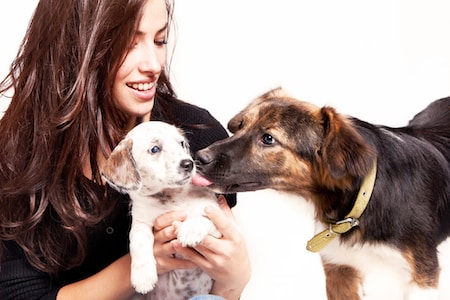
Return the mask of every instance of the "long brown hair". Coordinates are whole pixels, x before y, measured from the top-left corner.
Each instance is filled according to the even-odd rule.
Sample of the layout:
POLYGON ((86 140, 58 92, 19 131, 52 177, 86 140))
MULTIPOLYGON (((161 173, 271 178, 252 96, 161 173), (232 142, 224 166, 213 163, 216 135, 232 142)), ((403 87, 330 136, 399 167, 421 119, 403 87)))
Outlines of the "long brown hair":
MULTIPOLYGON (((21 246, 31 264, 42 271, 53 273, 75 266, 83 261, 86 251, 86 227, 96 224, 107 215, 114 204, 97 193, 83 178, 83 167, 86 161, 90 161, 93 182, 101 182, 97 161, 98 150, 104 153, 116 145, 130 127, 126 116, 115 109, 112 103, 112 86, 115 75, 130 45, 141 18, 144 4, 148 0, 41 0, 36 8, 21 46, 8 75, 0 84, 0 95, 10 89, 14 92, 11 102, 0 123, 0 240, 14 240, 21 246), (89 203, 81 202, 80 190, 88 195, 89 203)), ((174 94, 166 74, 162 74, 158 84, 158 93, 174 94)), ((170 21, 172 14, 172 5, 166 1, 170 21)))

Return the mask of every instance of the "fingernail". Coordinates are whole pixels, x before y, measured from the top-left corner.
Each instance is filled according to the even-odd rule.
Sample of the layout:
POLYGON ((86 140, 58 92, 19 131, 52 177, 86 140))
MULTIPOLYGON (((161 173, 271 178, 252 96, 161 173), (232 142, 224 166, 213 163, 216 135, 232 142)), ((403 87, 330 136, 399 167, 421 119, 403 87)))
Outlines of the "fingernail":
POLYGON ((179 211, 177 215, 179 220, 181 221, 185 219, 186 219, 187 215, 188 214, 184 211, 179 211))
POLYGON ((172 240, 171 243, 174 250, 177 251, 182 247, 179 241, 175 240, 172 240))
POLYGON ((214 209, 214 207, 212 206, 206 206, 204 210, 206 214, 208 214, 213 213, 214 209))
POLYGON ((174 221, 172 224, 172 225, 174 229, 174 233, 177 234, 181 223, 180 221, 174 221))
POLYGON ((219 195, 218 200, 219 204, 225 203, 226 201, 226 199, 224 195, 219 195))

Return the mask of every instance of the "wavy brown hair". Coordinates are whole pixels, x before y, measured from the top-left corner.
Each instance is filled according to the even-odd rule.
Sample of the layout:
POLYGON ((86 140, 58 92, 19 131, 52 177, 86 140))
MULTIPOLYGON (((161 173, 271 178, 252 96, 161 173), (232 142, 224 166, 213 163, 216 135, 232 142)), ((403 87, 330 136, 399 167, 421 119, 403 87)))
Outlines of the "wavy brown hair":
MULTIPOLYGON (((41 0, 37 6, 17 55, 6 78, 0 84, 1 95, 10 89, 14 92, 11 102, 0 123, 0 241, 13 240, 20 245, 32 265, 45 272, 56 273, 81 263, 85 257, 87 227, 94 225, 104 218, 114 205, 113 201, 95 192, 94 188, 84 180, 83 167, 88 160, 92 169, 92 181, 102 183, 97 163, 97 154, 100 150, 106 155, 120 140, 133 124, 129 124, 128 117, 115 109, 112 100, 112 86, 115 75, 129 48, 139 24, 146 0, 41 0)), ((158 81, 158 98, 165 94, 173 95, 173 91, 166 75, 168 70, 158 81)), ((172 20, 172 4, 166 1, 169 20, 172 20)))

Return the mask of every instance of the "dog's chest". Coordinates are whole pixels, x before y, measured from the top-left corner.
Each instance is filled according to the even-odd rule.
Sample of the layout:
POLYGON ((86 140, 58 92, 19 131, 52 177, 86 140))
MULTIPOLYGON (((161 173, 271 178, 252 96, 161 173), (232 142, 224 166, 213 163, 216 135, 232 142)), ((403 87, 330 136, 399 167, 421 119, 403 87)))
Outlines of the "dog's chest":
POLYGON ((376 299, 377 295, 383 290, 392 290, 392 286, 396 286, 396 293, 398 291, 399 299, 408 294, 408 290, 411 288, 410 283, 412 279, 410 266, 403 256, 400 251, 385 245, 359 245, 349 246, 342 244, 338 237, 319 253, 324 262, 334 264, 351 266, 358 270, 363 279, 363 285, 361 286, 363 293, 373 296, 366 299, 376 299))
POLYGON ((154 290, 145 298, 148 300, 164 300, 168 299, 175 300, 185 300, 197 295, 204 295, 209 294, 213 284, 213 280, 208 276, 199 267, 194 269, 176 270, 163 274, 158 277, 158 282, 154 290))
POLYGON ((381 265, 391 266, 389 268, 402 269, 409 273, 410 269, 409 265, 402 255, 401 252, 391 247, 383 245, 360 245, 348 246, 340 243, 339 238, 337 238, 320 252, 321 256, 331 263, 344 264, 353 266, 362 272, 365 273, 369 271, 373 268, 379 269, 381 265))

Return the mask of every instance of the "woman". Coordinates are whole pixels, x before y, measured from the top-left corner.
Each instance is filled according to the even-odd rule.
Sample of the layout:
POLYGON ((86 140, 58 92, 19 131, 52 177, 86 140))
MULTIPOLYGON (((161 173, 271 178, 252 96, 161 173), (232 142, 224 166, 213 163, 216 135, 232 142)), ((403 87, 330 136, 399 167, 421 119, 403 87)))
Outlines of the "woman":
MULTIPOLYGON (((13 87, 14 93, 11 103, 0 122, 0 237, 2 244, 0 279, 0 299, 126 299, 135 292, 130 284, 130 261, 127 238, 129 227, 128 198, 106 187, 99 173, 99 166, 128 131, 139 122, 150 120, 162 120, 183 128, 187 133, 193 152, 219 139, 226 137, 226 132, 207 111, 175 99, 165 68, 166 46, 172 14, 171 5, 163 0, 41 0, 37 7, 17 57, 8 76, 0 85, 0 93, 13 87)), ((220 199, 222 210, 210 209, 205 212, 222 232, 223 239, 209 237, 195 249, 183 248, 175 240, 173 221, 183 221, 184 215, 182 211, 171 212, 156 219, 154 252, 159 274, 172 270, 199 266, 216 280, 211 293, 229 299, 238 299, 250 277, 250 266, 246 247, 223 195, 220 199), (174 258, 174 253, 180 254, 185 260, 174 258)))

